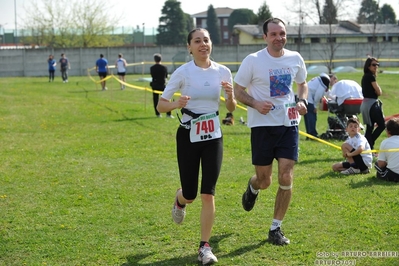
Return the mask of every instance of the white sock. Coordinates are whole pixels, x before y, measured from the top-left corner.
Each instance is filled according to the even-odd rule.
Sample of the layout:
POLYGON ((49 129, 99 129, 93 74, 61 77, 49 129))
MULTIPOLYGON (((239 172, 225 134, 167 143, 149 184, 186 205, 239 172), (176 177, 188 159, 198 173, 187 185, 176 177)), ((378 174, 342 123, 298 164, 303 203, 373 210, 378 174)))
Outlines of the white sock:
POLYGON ((270 230, 272 231, 278 228, 279 226, 281 229, 282 220, 273 219, 273 220, 270 230))
POLYGON ((255 190, 250 183, 250 188, 252 193, 256 195, 259 193, 259 190, 255 190))

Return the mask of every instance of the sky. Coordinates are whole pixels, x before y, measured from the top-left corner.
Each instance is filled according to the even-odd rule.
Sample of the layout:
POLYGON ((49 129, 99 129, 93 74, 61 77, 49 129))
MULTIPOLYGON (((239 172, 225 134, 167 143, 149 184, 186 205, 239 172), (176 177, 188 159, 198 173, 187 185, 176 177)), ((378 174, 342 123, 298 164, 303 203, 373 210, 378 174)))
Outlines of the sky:
MULTIPOLYGON (((121 18, 117 26, 132 27, 136 28, 138 25, 141 30, 144 22, 146 32, 157 28, 162 8, 166 0, 149 0, 145 1, 137 0, 108 0, 104 1, 109 5, 109 14, 116 16, 121 18)), ((259 8, 265 0, 252 0, 242 1, 220 0, 204 1, 180 0, 182 11, 191 15, 202 12, 207 11, 210 4, 215 8, 222 7, 228 7, 233 9, 244 8, 251 9, 256 14, 259 8)), ((23 24, 24 16, 32 1, 41 1, 39 0, 0 0, 0 27, 9 30, 15 29, 15 12, 17 15, 17 28, 23 28, 23 24), (16 13, 14 6, 16 4, 16 13)), ((278 17, 292 24, 298 24, 298 19, 294 11, 298 9, 298 0, 287 0, 283 1, 269 0, 265 1, 274 17, 278 17)), ((399 19, 399 0, 376 0, 381 6, 386 3, 392 6, 396 14, 397 19, 399 19)), ((347 10, 359 10, 361 0, 351 0, 358 3, 347 10)), ((308 24, 314 24, 310 18, 306 19, 308 24)), ((357 14, 349 16, 351 19, 355 19, 357 14)), ((302 0, 303 4, 311 0, 302 0)))

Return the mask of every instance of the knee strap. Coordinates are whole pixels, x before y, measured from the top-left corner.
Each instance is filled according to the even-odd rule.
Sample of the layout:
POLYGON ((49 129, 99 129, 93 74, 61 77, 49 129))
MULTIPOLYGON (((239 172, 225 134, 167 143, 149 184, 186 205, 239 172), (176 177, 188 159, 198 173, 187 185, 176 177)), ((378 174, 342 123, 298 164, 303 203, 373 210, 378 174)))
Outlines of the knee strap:
POLYGON ((288 190, 292 189, 293 185, 291 184, 292 185, 284 186, 280 185, 280 188, 283 190, 288 190))

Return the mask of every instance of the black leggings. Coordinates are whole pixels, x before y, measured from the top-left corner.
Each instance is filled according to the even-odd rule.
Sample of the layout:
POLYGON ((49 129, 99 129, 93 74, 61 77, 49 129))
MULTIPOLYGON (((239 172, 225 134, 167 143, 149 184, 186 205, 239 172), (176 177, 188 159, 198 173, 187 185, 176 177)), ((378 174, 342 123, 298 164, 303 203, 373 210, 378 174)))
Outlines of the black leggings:
POLYGON ((368 141, 370 145, 371 149, 373 149, 376 140, 384 130, 385 128, 385 121, 384 116, 382 110, 382 108, 378 102, 375 102, 370 109, 369 113, 371 122, 371 125, 367 124, 366 129, 365 136, 368 141), (374 130, 374 125, 376 122, 377 126, 374 130))
POLYGON ((49 70, 49 80, 54 80, 54 76, 55 70, 49 70))
POLYGON ((199 178, 199 169, 201 163, 202 177, 200 194, 208 194, 215 195, 215 188, 220 172, 223 154, 223 138, 206 141, 191 143, 190 138, 190 130, 180 127, 179 127, 176 134, 177 148, 177 155, 180 177, 181 184, 184 198, 188 200, 192 200, 196 198, 198 190, 199 178))

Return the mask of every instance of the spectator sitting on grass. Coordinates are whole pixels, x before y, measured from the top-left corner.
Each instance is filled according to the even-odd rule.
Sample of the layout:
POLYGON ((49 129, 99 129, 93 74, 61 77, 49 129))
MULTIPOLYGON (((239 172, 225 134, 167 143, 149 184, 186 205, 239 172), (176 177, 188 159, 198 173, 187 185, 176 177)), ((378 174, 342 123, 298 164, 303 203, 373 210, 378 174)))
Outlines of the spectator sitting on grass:
POLYGON ((335 171, 339 171, 343 174, 347 175, 356 174, 366 174, 370 172, 369 168, 372 166, 372 153, 361 153, 364 151, 371 150, 369 144, 367 140, 360 132, 360 122, 355 118, 350 118, 347 123, 346 130, 349 136, 347 140, 342 144, 341 148, 343 157, 347 159, 345 160, 347 161, 336 163, 331 167, 335 171))
POLYGON ((382 141, 380 147, 380 152, 378 156, 378 160, 376 161, 374 166, 377 171, 376 177, 383 180, 395 182, 399 182, 399 151, 390 152, 386 152, 383 150, 395 149, 399 148, 399 118, 393 118, 388 120, 386 124, 386 131, 388 138, 382 141))

